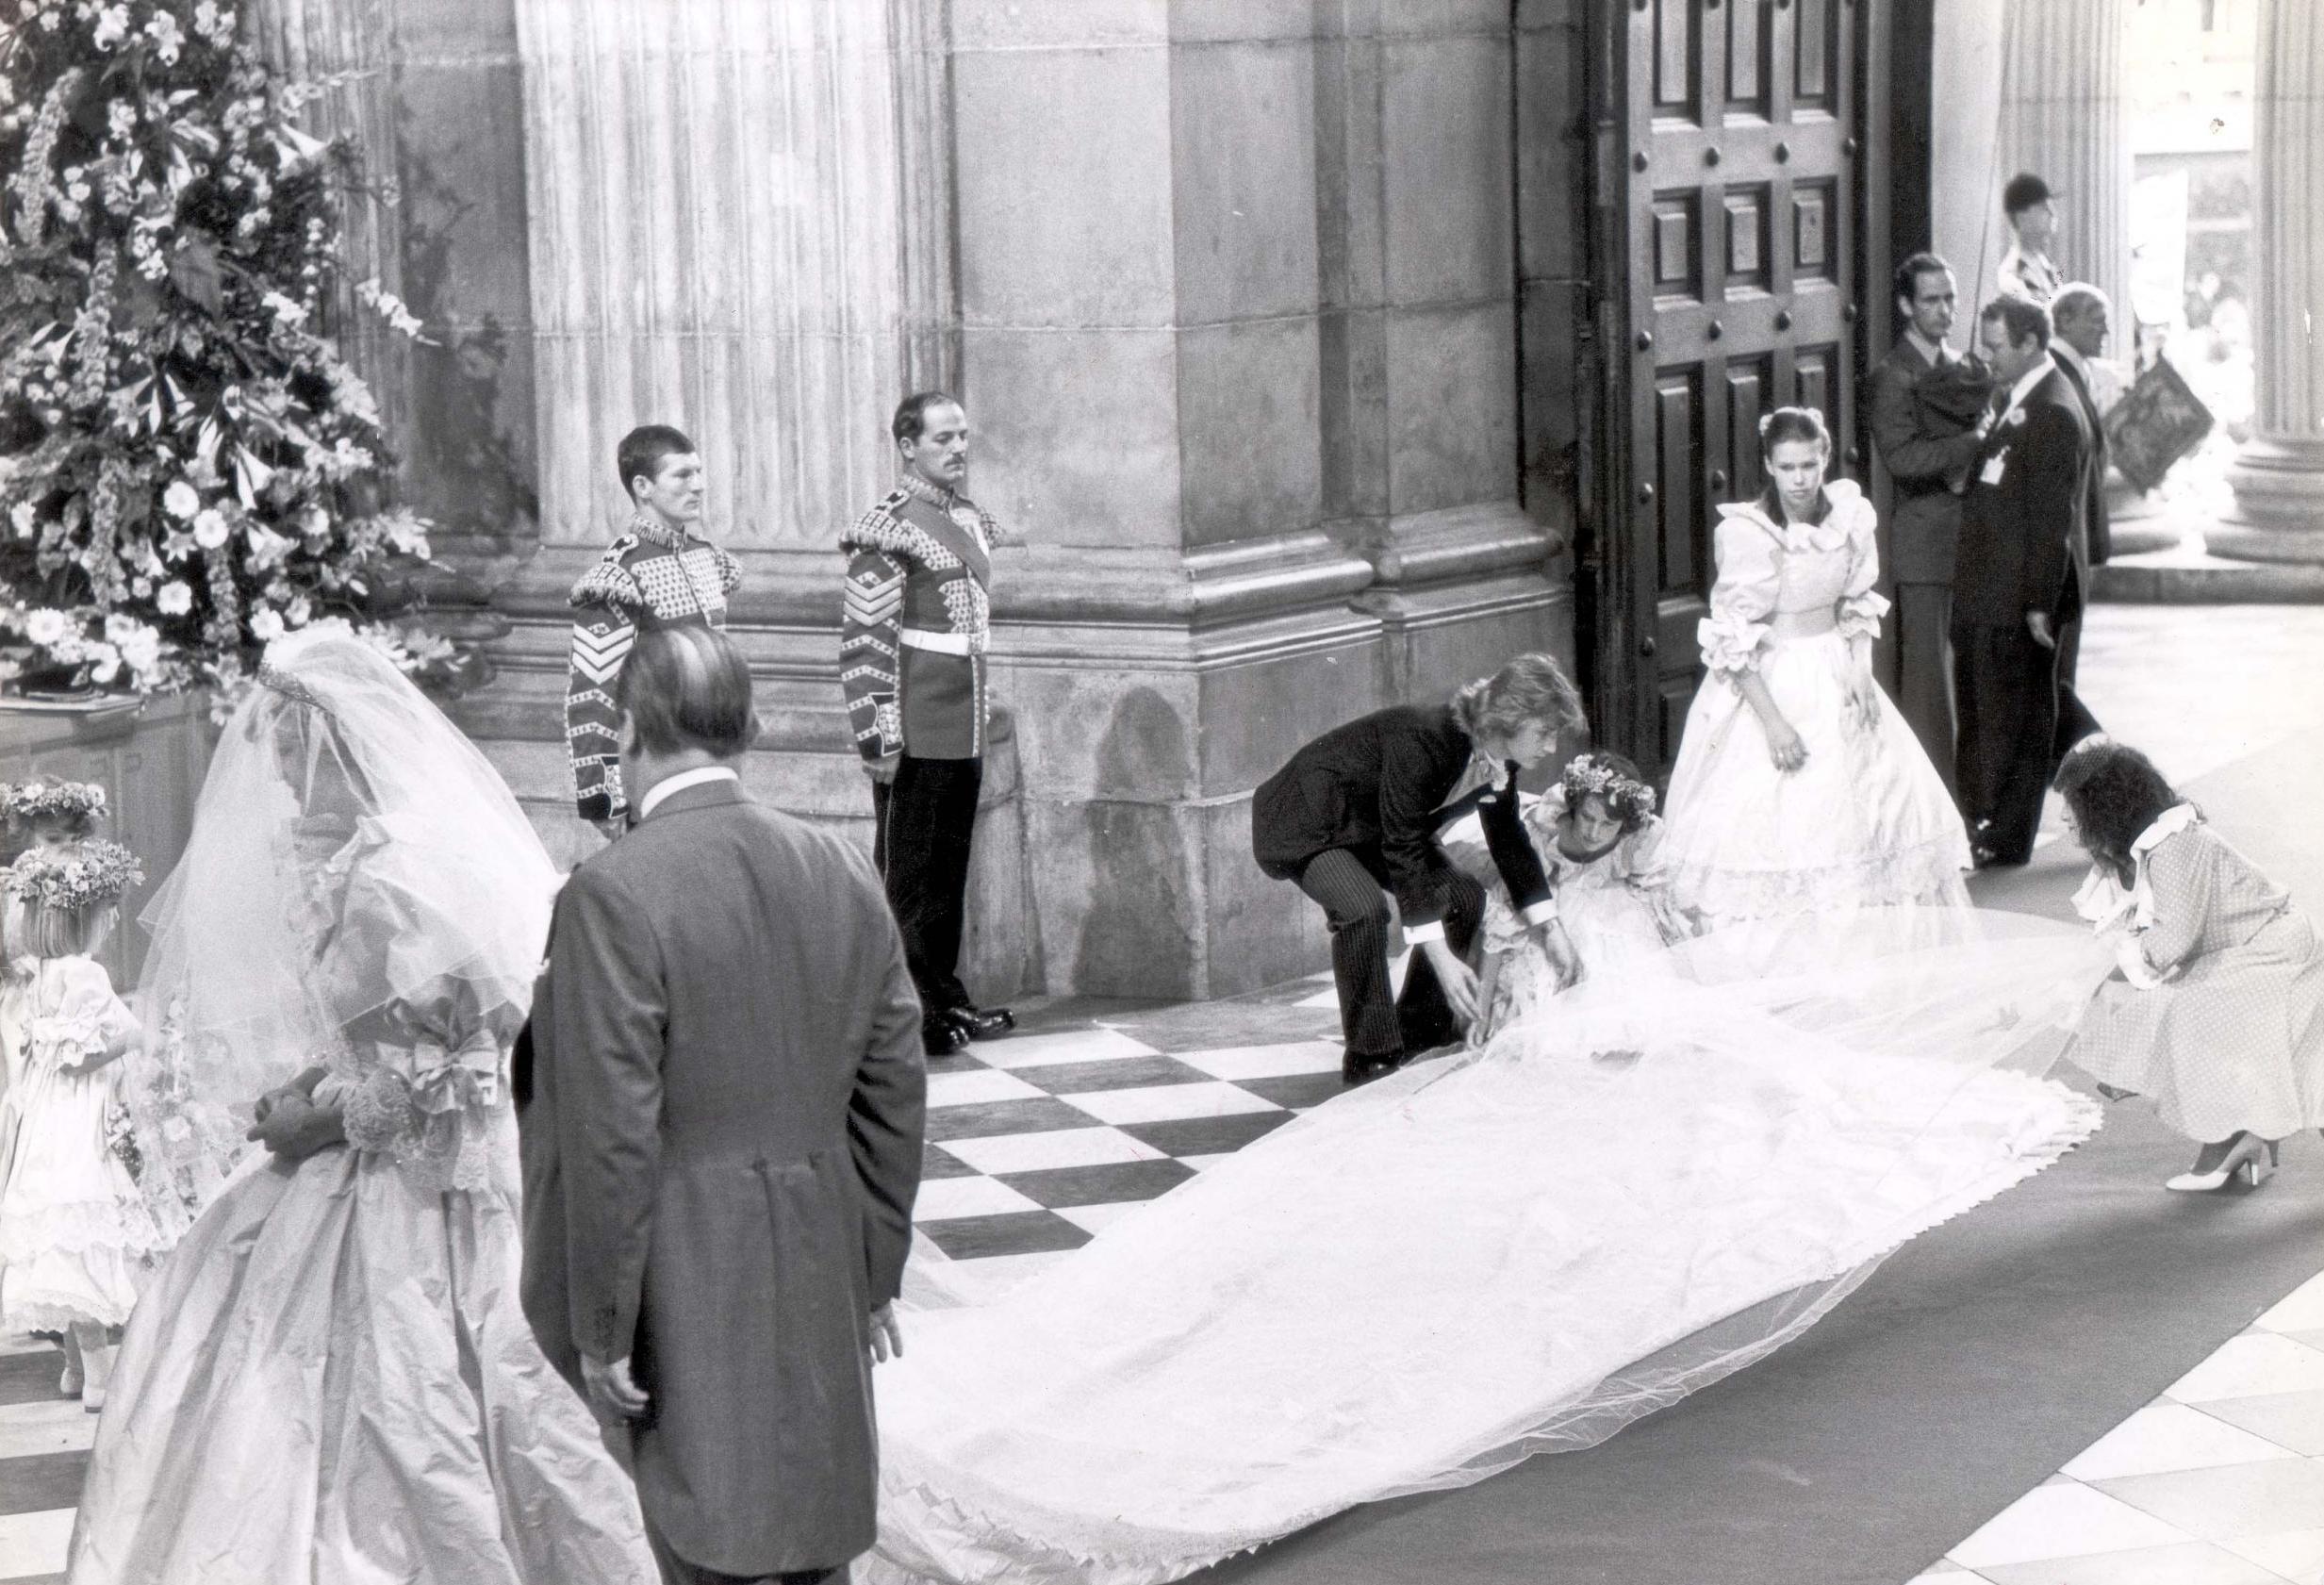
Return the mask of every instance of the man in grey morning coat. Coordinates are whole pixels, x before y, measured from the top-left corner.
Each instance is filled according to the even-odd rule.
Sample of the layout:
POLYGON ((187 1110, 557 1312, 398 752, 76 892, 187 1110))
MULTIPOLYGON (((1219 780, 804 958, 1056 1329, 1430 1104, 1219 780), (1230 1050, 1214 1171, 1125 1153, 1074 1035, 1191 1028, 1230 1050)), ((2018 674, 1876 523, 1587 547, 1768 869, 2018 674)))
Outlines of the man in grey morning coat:
POLYGON ((547 1356, 632 1448, 641 1507, 666 1580, 835 1580, 874 1540, 877 1473, 871 1363, 900 1345, 894 1320, 921 1164, 925 1090, 919 1009, 879 877, 852 844, 752 802, 735 769, 755 731, 747 665, 730 639, 704 626, 641 635, 620 678, 624 772, 641 817, 635 829, 579 867, 563 889, 517 1076, 524 1175, 524 1311, 547 1356))

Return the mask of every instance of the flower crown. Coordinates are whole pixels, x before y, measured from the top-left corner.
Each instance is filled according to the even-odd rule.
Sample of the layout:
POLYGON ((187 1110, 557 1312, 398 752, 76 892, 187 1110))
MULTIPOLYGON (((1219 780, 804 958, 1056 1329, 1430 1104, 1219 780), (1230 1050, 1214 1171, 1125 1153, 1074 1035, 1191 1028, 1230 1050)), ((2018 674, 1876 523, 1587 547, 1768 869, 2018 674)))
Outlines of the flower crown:
POLYGON ((1585 753, 1567 763, 1561 777, 1569 804, 1578 803, 1583 797, 1593 796, 1603 799, 1613 812, 1626 820, 1654 814, 1657 801, 1653 787, 1624 773, 1596 754, 1585 753))
POLYGON ((43 820, 102 817, 107 811, 107 794, 100 784, 40 779, 22 784, 0 784, 0 813, 11 820, 24 823, 43 820))
POLYGON ((35 850, 25 854, 6 873, 6 887, 31 907, 73 911, 96 903, 110 902, 144 882, 144 872, 137 855, 119 844, 99 839, 74 850, 35 850))

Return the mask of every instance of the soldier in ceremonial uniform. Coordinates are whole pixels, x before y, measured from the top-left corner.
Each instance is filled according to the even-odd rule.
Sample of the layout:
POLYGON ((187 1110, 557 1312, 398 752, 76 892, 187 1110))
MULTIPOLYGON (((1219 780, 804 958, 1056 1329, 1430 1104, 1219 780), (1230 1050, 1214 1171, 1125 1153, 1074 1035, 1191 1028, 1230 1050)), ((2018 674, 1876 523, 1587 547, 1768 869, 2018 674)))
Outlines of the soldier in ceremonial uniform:
POLYGON ((639 631, 696 623, 723 628, 728 597, 740 583, 735 558, 698 537, 703 513, 704 470, 693 442, 676 428, 651 423, 635 429, 618 443, 618 466, 634 512, 628 531, 617 537, 573 589, 569 601, 575 610, 566 708, 567 732, 578 815, 612 838, 627 828, 631 813, 621 783, 616 681, 639 631))
POLYGON ((949 1055, 972 1040, 1000 1036, 1014 1026, 1007 1009, 976 1009, 957 975, 969 862, 988 721, 986 672, 990 553, 997 530, 992 519, 960 492, 967 472, 967 420, 956 398, 933 390, 911 395, 898 405, 890 427, 902 468, 898 485, 840 537, 848 559, 841 645, 842 682, 858 747, 874 786, 877 860, 922 1005, 925 1048, 930 1055, 949 1055))

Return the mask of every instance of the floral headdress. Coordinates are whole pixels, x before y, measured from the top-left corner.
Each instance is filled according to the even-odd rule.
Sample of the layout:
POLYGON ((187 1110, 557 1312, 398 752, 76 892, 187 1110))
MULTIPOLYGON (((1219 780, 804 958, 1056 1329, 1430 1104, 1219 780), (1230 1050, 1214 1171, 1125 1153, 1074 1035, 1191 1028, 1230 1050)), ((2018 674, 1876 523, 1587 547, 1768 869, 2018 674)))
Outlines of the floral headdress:
POLYGON ((0 815, 16 823, 74 819, 95 820, 106 816, 108 798, 102 784, 48 780, 43 778, 21 784, 0 784, 0 815))
POLYGON ((1624 767, 1603 753, 1586 752, 1568 762, 1561 777, 1569 806, 1577 805, 1585 797, 1597 797, 1627 827, 1655 814, 1657 800, 1653 788, 1628 772, 1624 767))
POLYGON ((145 873, 136 855, 121 844, 99 840, 70 850, 36 850, 22 856, 7 873, 6 888, 31 907, 74 912, 93 904, 110 902, 143 883, 145 873))

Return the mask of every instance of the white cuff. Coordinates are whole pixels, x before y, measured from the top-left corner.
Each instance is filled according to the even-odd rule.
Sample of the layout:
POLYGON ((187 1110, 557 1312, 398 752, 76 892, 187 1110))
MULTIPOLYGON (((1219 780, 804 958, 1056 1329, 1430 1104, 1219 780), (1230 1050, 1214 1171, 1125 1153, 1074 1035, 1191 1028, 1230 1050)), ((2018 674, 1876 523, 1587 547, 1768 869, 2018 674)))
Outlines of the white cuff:
POLYGON ((1408 945, 1415 947, 1444 940, 1444 929, 1442 920, 1404 925, 1403 930, 1404 938, 1408 945))
POLYGON ((1537 926, 1554 920, 1559 915, 1556 899, 1550 898, 1529 906, 1522 911, 1521 917, 1528 927, 1537 926))

